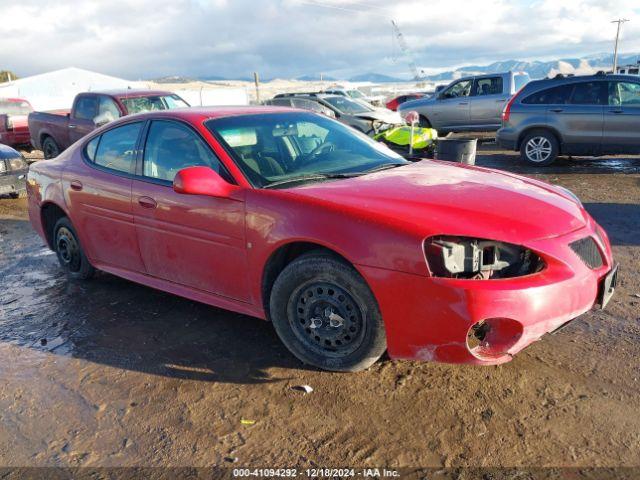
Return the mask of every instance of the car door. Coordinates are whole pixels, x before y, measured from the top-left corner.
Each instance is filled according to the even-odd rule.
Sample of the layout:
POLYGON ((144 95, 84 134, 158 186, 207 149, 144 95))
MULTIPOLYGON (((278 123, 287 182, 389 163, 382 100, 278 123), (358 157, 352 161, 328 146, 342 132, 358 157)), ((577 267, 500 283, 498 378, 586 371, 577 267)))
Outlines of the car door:
POLYGON ((90 258, 97 266, 105 265, 144 273, 144 268, 138 247, 131 205, 131 184, 135 166, 136 151, 143 122, 134 122, 115 127, 90 140, 84 149, 76 154, 83 156, 83 161, 67 162, 62 181, 73 223, 90 258))
POLYGON ((428 119, 435 128, 440 128, 449 129, 462 126, 469 124, 470 116, 469 97, 472 85, 472 79, 457 81, 445 89, 430 106, 431 111, 427 112, 428 119))
POLYGON ((502 76, 497 76, 474 78, 470 99, 470 126, 478 128, 498 129, 501 124, 501 115, 505 104, 508 100, 510 95, 504 91, 506 86, 502 76))
POLYGON ((608 99, 604 114, 604 125, 603 150, 607 153, 640 153, 640 82, 629 80, 627 81, 610 81, 608 88, 608 99))
POLYGON ((241 199, 216 198, 208 196, 179 194, 172 189, 172 182, 176 173, 183 168, 199 165, 209 166, 226 178, 233 181, 211 149, 198 133, 184 123, 172 120, 154 120, 148 125, 143 153, 139 158, 137 176, 132 185, 132 206, 140 251, 148 274, 158 278, 207 292, 242 301, 249 300, 246 271, 245 224, 244 203, 241 199))
POLYGON ((69 121, 69 134, 70 144, 72 144, 92 131, 96 128, 94 120, 98 113, 98 96, 93 94, 77 95, 69 121))

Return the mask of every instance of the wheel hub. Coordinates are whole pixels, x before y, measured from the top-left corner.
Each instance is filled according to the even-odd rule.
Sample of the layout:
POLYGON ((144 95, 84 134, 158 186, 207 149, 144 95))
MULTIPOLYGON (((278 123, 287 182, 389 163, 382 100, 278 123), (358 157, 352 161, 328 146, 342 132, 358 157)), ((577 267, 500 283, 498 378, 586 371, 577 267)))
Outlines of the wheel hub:
POLYGON ((65 227, 59 229, 57 236, 56 249, 61 262, 72 271, 79 271, 81 260, 80 251, 76 240, 72 233, 65 227))
POLYGON ((547 138, 543 137, 534 137, 527 143, 526 148, 527 157, 535 162, 541 162, 546 160, 550 156, 552 149, 551 144, 547 138))
POLYGON ((295 302, 296 319, 293 323, 295 332, 298 337, 315 350, 321 350, 324 354, 331 352, 344 355, 356 349, 363 334, 363 322, 361 310, 351 295, 346 291, 338 286, 326 283, 313 283, 302 288, 292 297, 295 302))

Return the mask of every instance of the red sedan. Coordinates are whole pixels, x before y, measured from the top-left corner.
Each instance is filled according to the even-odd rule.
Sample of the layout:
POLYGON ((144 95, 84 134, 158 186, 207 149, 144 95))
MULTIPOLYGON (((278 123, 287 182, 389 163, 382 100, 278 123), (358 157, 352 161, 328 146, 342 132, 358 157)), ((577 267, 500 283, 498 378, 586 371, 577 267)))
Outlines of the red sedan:
POLYGON ((89 134, 54 160, 36 163, 28 173, 29 211, 33 226, 55 252, 71 278, 86 279, 97 269, 195 300, 271 321, 284 344, 302 361, 329 370, 354 371, 369 367, 387 350, 390 357, 488 365, 504 362, 535 340, 609 299, 615 286, 616 269, 607 237, 571 192, 537 181, 498 171, 433 161, 407 162, 380 144, 329 118, 309 112, 273 107, 189 109, 149 113, 123 118, 89 134))
POLYGON ((413 93, 409 94, 405 94, 395 97, 390 100, 385 104, 386 108, 393 111, 397 111, 398 107, 403 103, 421 98, 422 98, 426 95, 422 93, 413 93))

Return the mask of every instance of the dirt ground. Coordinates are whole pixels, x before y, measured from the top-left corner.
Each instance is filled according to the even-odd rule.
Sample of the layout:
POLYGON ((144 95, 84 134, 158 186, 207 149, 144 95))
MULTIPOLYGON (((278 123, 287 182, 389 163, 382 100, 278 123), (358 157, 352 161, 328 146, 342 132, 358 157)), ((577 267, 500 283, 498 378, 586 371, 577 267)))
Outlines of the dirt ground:
POLYGON ((546 169, 535 170, 520 163, 516 156, 483 146, 477 163, 533 176, 571 188, 610 235, 621 270, 620 285, 607 310, 589 312, 556 334, 546 336, 502 367, 475 367, 383 360, 366 372, 355 374, 327 373, 304 367, 284 349, 268 323, 173 296, 102 273, 88 283, 71 283, 60 273, 56 258, 29 226, 25 200, 0 199, 0 466, 113 467, 117 466, 338 467, 636 467, 640 469, 640 158, 564 159, 546 169), (291 389, 298 385, 311 385, 312 394, 291 389))

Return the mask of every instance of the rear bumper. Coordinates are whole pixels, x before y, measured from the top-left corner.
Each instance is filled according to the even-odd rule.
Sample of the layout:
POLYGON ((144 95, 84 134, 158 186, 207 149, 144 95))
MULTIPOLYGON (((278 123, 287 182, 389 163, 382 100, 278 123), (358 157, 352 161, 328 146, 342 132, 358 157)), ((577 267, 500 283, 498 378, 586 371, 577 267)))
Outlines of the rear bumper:
POLYGON ((26 184, 27 170, 23 170, 15 172, 9 172, 0 174, 0 195, 12 194, 13 193, 18 193, 26 190, 26 184))
POLYGON ((517 150, 517 134, 510 129, 502 127, 504 128, 499 129, 496 135, 496 142, 500 148, 507 150, 517 150))
POLYGON ((548 266, 541 272, 524 277, 498 280, 465 280, 423 277, 416 275, 362 266, 361 270, 376 296, 385 322, 389 355, 393 358, 486 365, 500 364, 511 360, 512 356, 542 337, 593 308, 597 301, 601 282, 613 265, 610 247, 606 239, 602 240, 596 235, 595 228, 585 228, 565 236, 538 241, 528 247, 543 253, 548 266), (602 253, 605 265, 595 270, 589 269, 569 247, 570 242, 588 235, 595 239, 602 253), (471 327, 481 322, 497 325, 494 349, 490 351, 469 347, 467 340, 471 327), (506 345, 502 349, 495 345, 506 345))

